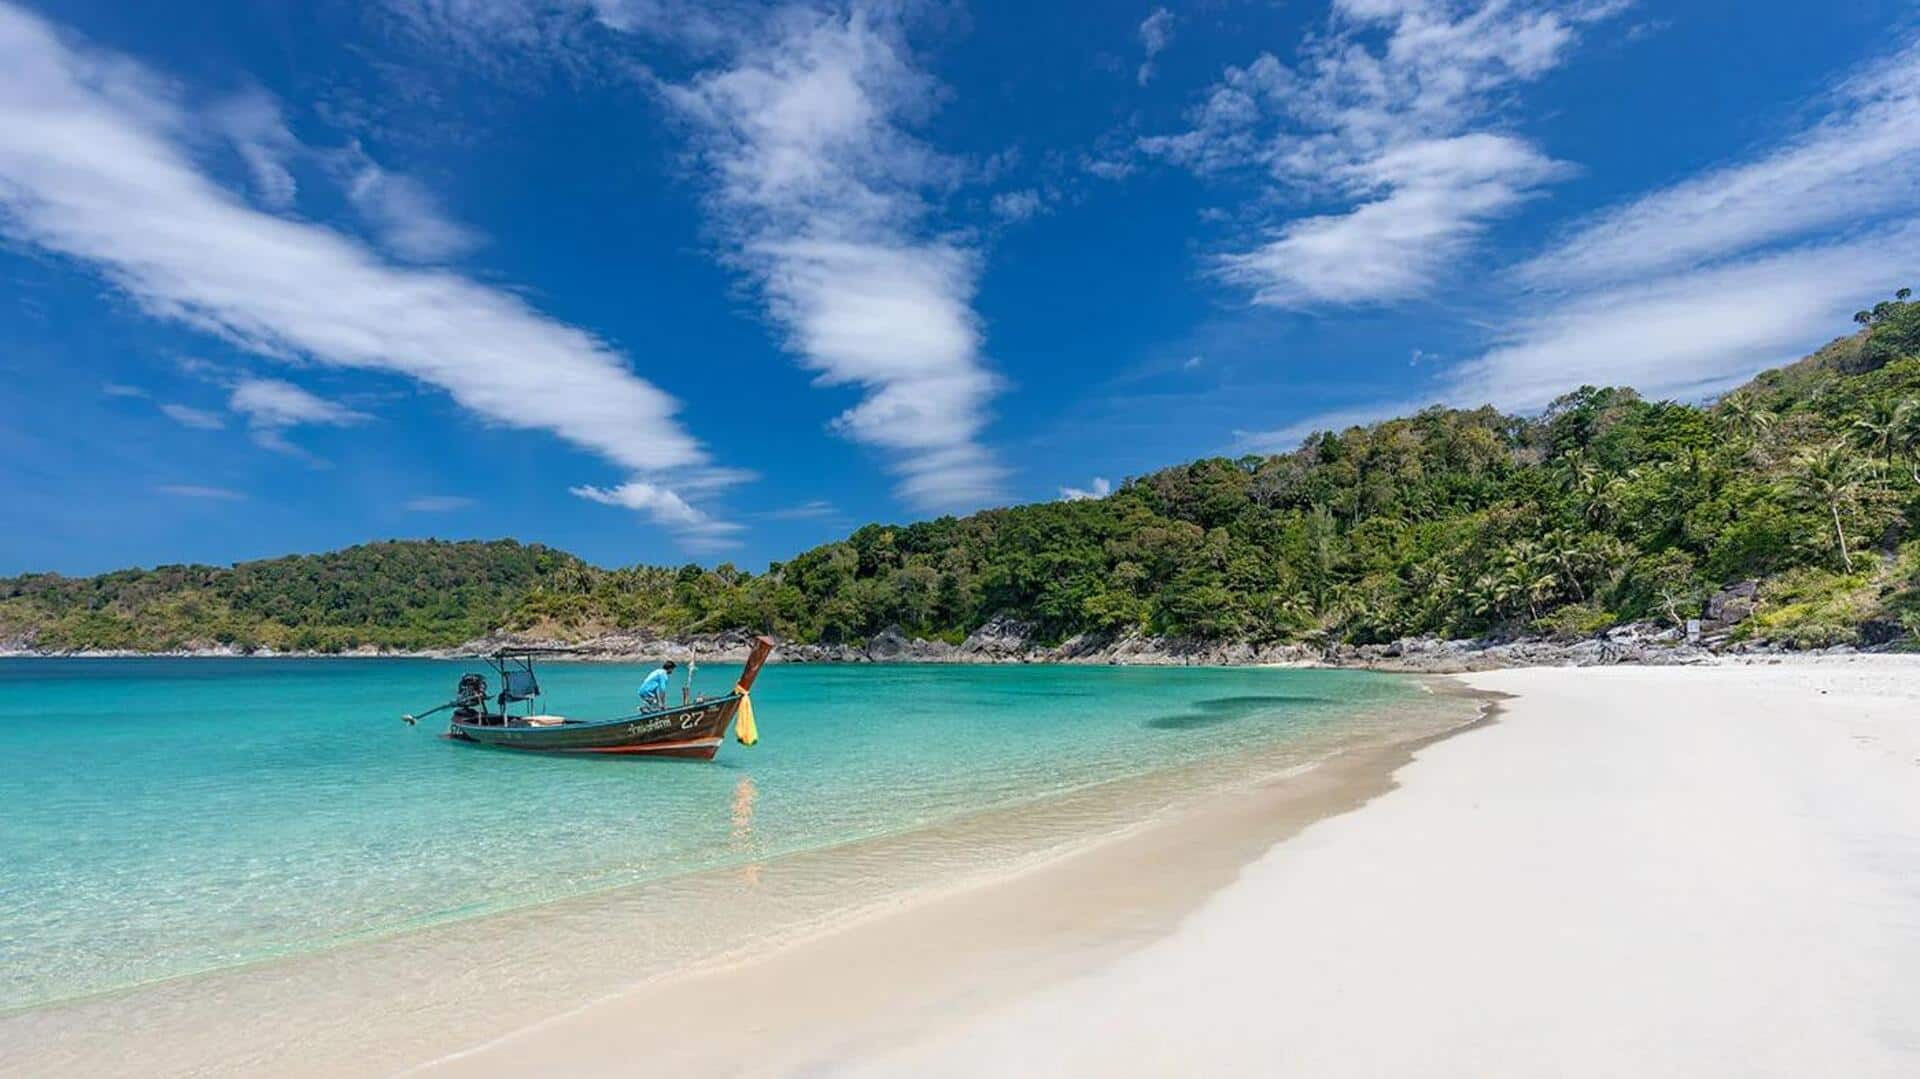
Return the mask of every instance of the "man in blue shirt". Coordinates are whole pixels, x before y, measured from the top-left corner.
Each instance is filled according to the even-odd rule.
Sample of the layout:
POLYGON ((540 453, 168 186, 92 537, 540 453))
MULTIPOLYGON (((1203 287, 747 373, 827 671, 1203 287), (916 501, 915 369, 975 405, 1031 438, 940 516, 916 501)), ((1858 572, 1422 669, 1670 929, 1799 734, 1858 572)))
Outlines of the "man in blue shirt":
POLYGON ((676 668, 675 661, 668 660, 649 674, 639 688, 642 711, 655 711, 663 709, 667 706, 667 692, 671 676, 676 668))

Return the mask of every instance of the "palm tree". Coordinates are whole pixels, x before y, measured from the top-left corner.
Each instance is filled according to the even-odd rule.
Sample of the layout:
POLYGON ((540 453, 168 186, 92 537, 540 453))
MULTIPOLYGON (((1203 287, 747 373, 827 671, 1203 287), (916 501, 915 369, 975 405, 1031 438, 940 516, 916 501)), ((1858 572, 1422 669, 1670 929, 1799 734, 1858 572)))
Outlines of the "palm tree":
POLYGON ((1589 554, 1581 545, 1578 538, 1565 530, 1557 530, 1544 538, 1545 554, 1572 588, 1580 602, 1585 603, 1588 598, 1585 588, 1580 584, 1580 576, 1591 560, 1589 554))
POLYGON ((1905 403, 1898 405, 1882 398, 1869 404, 1862 415, 1854 420, 1849 429, 1855 444, 1861 448, 1876 453, 1889 467, 1900 442, 1901 430, 1907 419, 1901 414, 1905 403))
POLYGON ((1514 542, 1503 554, 1499 580, 1506 596, 1525 602, 1531 620, 1536 621, 1540 618, 1540 603, 1551 601, 1558 593, 1561 582, 1554 570, 1553 556, 1533 540, 1522 539, 1514 542))
POLYGON ((1896 408, 1896 421, 1895 446, 1908 460, 1913 481, 1920 486, 1920 398, 1909 398, 1901 401, 1896 408))
POLYGON ((1831 517, 1839 550, 1847 572, 1852 572, 1853 565, 1843 525, 1842 511, 1858 502, 1866 466, 1843 445, 1838 442, 1806 451, 1796 458, 1797 471, 1793 479, 1797 491, 1811 504, 1825 509, 1831 517))
POLYGON ((1629 469, 1622 475, 1610 475, 1581 450, 1576 449, 1564 454, 1561 460, 1571 487, 1581 499, 1585 516, 1589 523, 1597 526, 1605 523, 1615 515, 1629 482, 1640 477, 1639 469, 1629 469))
POLYGON ((1770 432, 1777 418, 1776 414, 1760 405, 1752 393, 1745 391, 1738 391, 1729 395, 1720 402, 1720 410, 1727 426, 1735 433, 1752 442, 1757 442, 1770 432))

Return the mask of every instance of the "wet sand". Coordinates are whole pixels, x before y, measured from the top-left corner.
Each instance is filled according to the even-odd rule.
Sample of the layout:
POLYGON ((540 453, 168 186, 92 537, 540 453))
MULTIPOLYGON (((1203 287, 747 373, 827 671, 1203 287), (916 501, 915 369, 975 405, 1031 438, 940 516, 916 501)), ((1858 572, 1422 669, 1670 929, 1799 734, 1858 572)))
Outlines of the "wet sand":
MULTIPOLYGON (((761 1065, 760 1049, 784 1046, 796 1060, 852 1043, 871 1053, 921 1029, 957 995, 975 1009, 1052 984, 1160 937, 1256 856, 1313 819, 1349 808, 1384 787, 1415 744, 1473 721, 1479 702, 1447 694, 1378 704, 1248 752, 1218 756, 871 838, 437 925, 0 1016, 0 1075, 390 1075, 433 1064, 456 1070, 622 1072, 656 1065, 675 1073, 729 1073, 761 1065), (551 1064, 515 1055, 552 1037, 551 1064), (810 980, 827 971, 855 972, 815 994, 810 980), (470 1052, 505 1035, 499 1048, 470 1052)), ((731 806, 736 834, 754 827, 753 784, 744 776, 731 806)), ((1208 738, 1211 727, 1186 725, 1181 734, 1208 738)))
POLYGON ((506 1077, 548 1071, 573 1075, 629 1075, 636 1069, 671 1075, 831 1074, 836 1067, 906 1045, 915 1037, 1107 963, 1167 934, 1213 893, 1230 884, 1246 864, 1316 820, 1353 809, 1391 787, 1393 773, 1433 738, 1350 750, 1324 763, 1209 802, 1007 876, 936 893, 797 945, 627 992, 427 1065, 422 1074, 506 1077))
POLYGON ((1914 1075, 1920 1067, 1920 769, 1920 663, 1898 658, 1743 666, 1502 671, 1465 677, 1477 689, 1509 695, 1497 720, 1423 746, 1364 750, 994 882, 940 894, 779 951, 627 992, 434 1063, 427 1074, 924 1075, 1914 1075))

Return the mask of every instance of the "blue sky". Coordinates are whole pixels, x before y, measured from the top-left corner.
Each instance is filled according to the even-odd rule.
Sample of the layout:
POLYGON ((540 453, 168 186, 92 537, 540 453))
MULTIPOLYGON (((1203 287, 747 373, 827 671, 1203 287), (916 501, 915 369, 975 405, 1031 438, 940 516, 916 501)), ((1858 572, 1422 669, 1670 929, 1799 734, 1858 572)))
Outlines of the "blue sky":
POLYGON ((512 537, 555 544, 603 564, 730 560, 753 570, 864 523, 1103 492, 1124 477, 1207 454, 1290 449, 1310 430, 1382 418, 1436 402, 1532 410, 1579 383, 1633 384, 1649 395, 1699 400, 1846 330, 1848 314, 1920 276, 1920 12, 1890 0, 1660 4, 1611 0, 1346 0, 1192 5, 471 0, 163 5, 0 2, 0 497, 0 573, 245 559, 397 536, 512 537))

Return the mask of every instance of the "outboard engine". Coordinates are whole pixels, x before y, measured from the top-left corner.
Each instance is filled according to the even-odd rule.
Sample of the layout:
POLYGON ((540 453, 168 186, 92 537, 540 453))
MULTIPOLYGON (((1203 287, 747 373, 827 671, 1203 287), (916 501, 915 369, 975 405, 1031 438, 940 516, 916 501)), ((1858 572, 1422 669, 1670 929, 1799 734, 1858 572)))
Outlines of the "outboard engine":
POLYGON ((485 706, 488 696, 488 684, 484 675, 477 673, 466 673, 461 676, 456 692, 453 719, 457 722, 472 724, 482 722, 487 714, 485 706))

